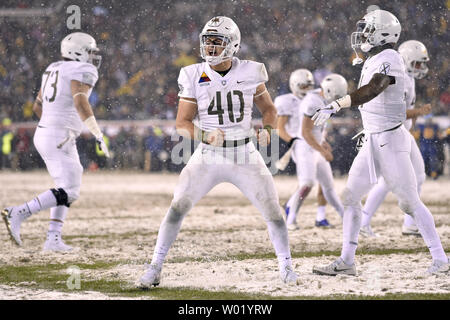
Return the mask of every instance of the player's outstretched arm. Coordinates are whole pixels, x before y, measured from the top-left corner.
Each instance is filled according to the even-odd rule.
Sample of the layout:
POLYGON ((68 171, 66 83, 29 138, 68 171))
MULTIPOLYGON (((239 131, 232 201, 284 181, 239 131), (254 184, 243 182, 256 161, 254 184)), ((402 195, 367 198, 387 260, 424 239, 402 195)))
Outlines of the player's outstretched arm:
POLYGON ((98 125, 92 110, 92 108, 88 100, 88 93, 91 86, 76 80, 71 80, 71 91, 75 107, 81 119, 86 125, 89 130, 95 137, 100 149, 104 152, 106 157, 109 157, 109 151, 103 138, 103 135, 98 125))
POLYGON ((312 117, 314 124, 319 126, 324 124, 331 116, 336 113, 342 108, 347 108, 360 105, 368 102, 373 99, 386 89, 391 84, 395 84, 395 77, 379 73, 375 73, 368 84, 361 87, 352 93, 345 96, 332 102, 323 108, 319 109, 312 117))
POLYGON ((258 131, 257 134, 258 143, 262 146, 268 145, 270 142, 270 138, 271 130, 277 127, 277 112, 270 95, 266 88, 265 84, 263 83, 257 87, 256 92, 254 96, 254 102, 262 115, 263 129, 258 131))
POLYGON ((32 109, 33 111, 37 116, 40 119, 42 115, 42 93, 41 89, 40 89, 36 98, 33 105, 32 109))

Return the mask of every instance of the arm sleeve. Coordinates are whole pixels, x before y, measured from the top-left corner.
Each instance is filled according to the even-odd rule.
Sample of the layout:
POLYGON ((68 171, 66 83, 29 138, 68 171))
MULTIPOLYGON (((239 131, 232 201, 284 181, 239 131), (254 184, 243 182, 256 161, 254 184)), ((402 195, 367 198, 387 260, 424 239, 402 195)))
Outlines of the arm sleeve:
POLYGON ((178 79, 179 92, 178 95, 179 97, 192 98, 196 98, 195 93, 195 89, 191 80, 189 79, 188 74, 186 68, 182 68, 180 71, 178 79))
POLYGON ((70 73, 70 80, 76 80, 88 85, 92 87, 94 87, 98 79, 98 72, 95 66, 92 65, 87 63, 84 63, 76 68, 73 72, 70 73))

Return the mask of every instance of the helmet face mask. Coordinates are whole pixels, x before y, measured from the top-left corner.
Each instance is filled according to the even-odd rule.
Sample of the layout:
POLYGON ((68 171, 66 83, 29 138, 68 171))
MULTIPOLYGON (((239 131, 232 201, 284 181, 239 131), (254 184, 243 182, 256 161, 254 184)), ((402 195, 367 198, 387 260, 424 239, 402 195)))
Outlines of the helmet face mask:
POLYGON ((238 27, 231 18, 220 16, 219 17, 215 17, 208 21, 199 36, 200 40, 200 53, 202 58, 211 65, 216 65, 231 59, 238 52, 240 44, 240 32, 238 27))
POLYGON ((425 46, 422 42, 415 40, 409 40, 399 45, 398 51, 404 60, 407 73, 415 78, 420 79, 424 78, 428 71, 428 67, 426 66, 426 62, 430 61, 427 50, 425 46))
POLYGON ((310 90, 314 89, 314 78, 312 74, 309 70, 305 69, 298 69, 291 73, 289 80, 289 86, 292 93, 297 97, 302 98, 310 90))

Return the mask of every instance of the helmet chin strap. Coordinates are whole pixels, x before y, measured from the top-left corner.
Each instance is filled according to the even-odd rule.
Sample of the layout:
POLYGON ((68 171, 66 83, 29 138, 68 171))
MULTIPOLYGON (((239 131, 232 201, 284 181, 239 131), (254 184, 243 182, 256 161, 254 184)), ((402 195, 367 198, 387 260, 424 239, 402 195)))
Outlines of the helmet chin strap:
POLYGON ((359 57, 357 52, 355 48, 354 50, 356 57, 353 59, 352 64, 353 66, 363 63, 363 59, 359 57))

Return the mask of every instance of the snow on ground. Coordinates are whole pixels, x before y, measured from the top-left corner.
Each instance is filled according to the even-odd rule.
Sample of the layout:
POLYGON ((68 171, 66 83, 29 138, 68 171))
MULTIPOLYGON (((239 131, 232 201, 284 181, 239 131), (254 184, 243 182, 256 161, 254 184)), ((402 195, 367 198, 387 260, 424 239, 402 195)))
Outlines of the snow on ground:
MULTIPOLYGON (((300 275, 299 285, 288 287, 279 281, 276 261, 264 221, 257 211, 235 186, 228 183, 217 186, 195 206, 185 219, 180 233, 168 255, 161 286, 168 287, 192 287, 208 290, 226 290, 280 296, 306 295, 311 296, 324 296, 332 294, 353 294, 376 295, 399 292, 430 293, 450 293, 449 277, 425 277, 424 272, 432 261, 428 252, 410 253, 398 253, 386 255, 360 254, 356 258, 358 277, 321 277, 311 273, 312 265, 330 263, 335 256, 304 256, 326 250, 339 252, 341 247, 341 234, 340 217, 327 205, 327 217, 337 228, 324 230, 314 227, 316 205, 315 188, 299 214, 300 229, 289 234, 295 269, 300 275), (264 255, 274 258, 256 259, 255 255, 264 255), (244 254, 249 255, 248 259, 236 260, 244 254)), ((41 252, 48 224, 49 212, 41 212, 25 222, 22 228, 23 248, 18 248, 11 244, 4 228, 0 227, 0 267, 55 264, 66 263, 72 265, 91 264, 99 261, 113 263, 110 269, 81 270, 82 279, 119 279, 132 286, 144 269, 143 264, 151 259, 159 226, 168 208, 178 176, 129 172, 88 172, 84 174, 80 199, 71 206, 63 231, 66 242, 76 247, 74 252, 63 254, 41 252)), ((373 219, 372 228, 381 236, 374 239, 365 239, 360 237, 358 251, 379 249, 420 250, 426 247, 422 239, 401 236, 402 213, 397 207, 395 198, 390 193, 373 219)), ((16 205, 28 201, 38 194, 53 186, 51 178, 43 170, 29 173, 0 172, 0 206, 16 205)), ((450 248, 450 211, 449 180, 441 179, 436 181, 427 180, 422 189, 422 198, 433 214, 444 247, 450 248)), ((0 299, 108 299, 106 295, 97 292, 69 293, 36 289, 32 283, 0 283, 0 299)), ((282 205, 297 185, 296 177, 274 176, 282 205)), ((335 183, 339 195, 343 191, 345 179, 340 177, 335 183)))

